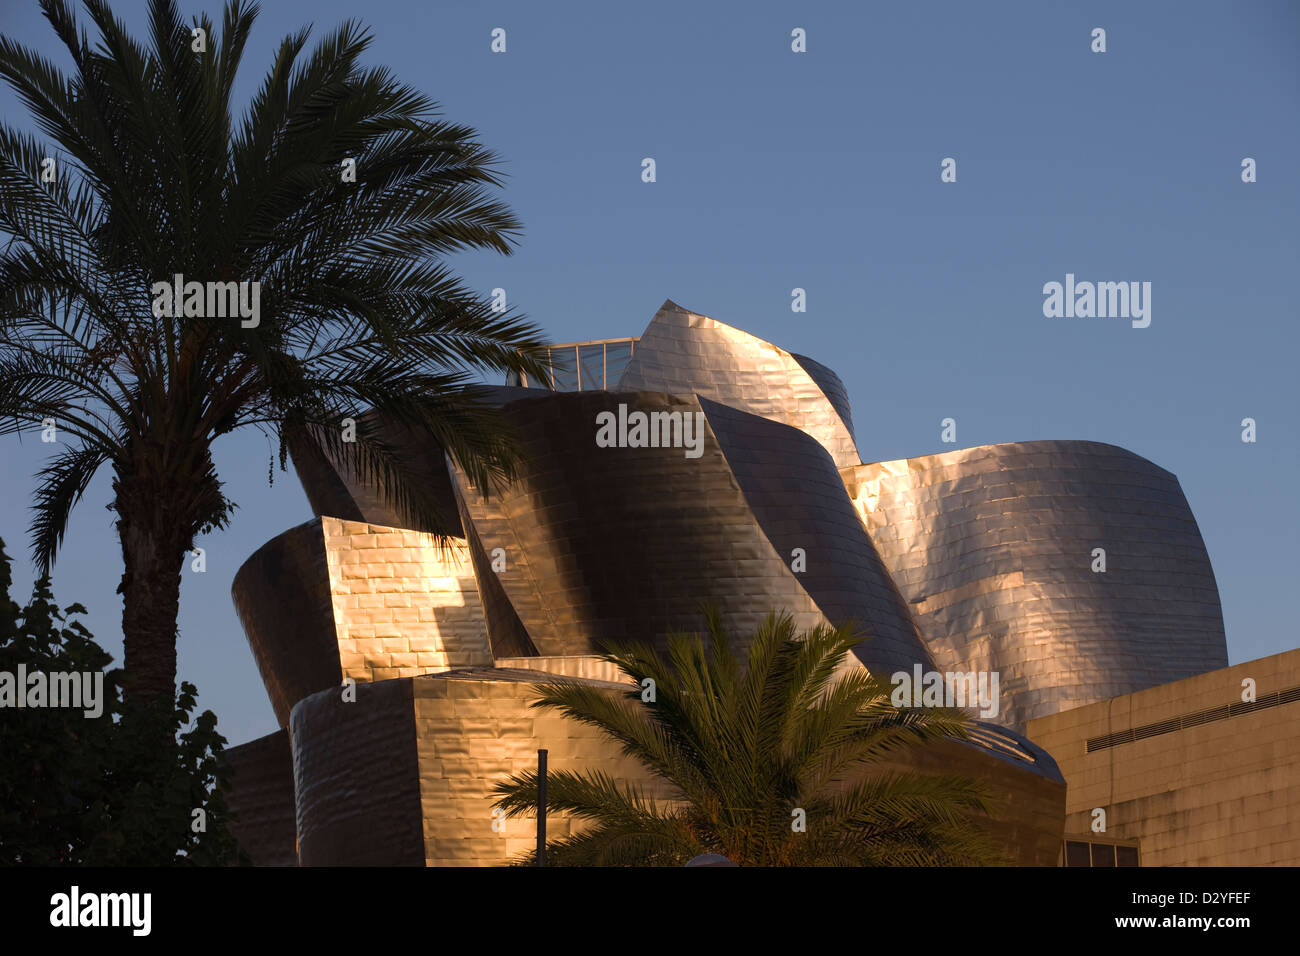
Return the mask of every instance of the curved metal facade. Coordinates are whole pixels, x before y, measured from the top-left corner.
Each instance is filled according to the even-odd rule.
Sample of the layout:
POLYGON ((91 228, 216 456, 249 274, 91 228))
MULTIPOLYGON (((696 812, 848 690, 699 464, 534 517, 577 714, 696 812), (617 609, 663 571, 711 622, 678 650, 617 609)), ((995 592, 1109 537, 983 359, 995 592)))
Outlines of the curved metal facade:
POLYGON ((842 471, 851 499, 910 607, 940 667, 999 672, 1003 705, 998 721, 1020 728, 1031 719, 1223 667, 1227 664, 1226 643, 1215 578, 1199 530, 1175 476, 1124 449, 1099 443, 1042 441, 984 446, 919 458, 862 465, 842 471), (1092 571, 1097 548, 1105 551, 1105 572, 1092 571))
POLYGON ((232 586, 232 599, 280 727, 287 727, 292 706, 307 695, 342 682, 334 625, 329 571, 320 521, 312 520, 281 534, 257 550, 237 571, 232 586))
POLYGON ((860 660, 873 670, 891 672, 921 663, 926 670, 932 661, 907 606, 868 535, 864 533, 829 454, 815 439, 799 430, 701 398, 701 405, 717 442, 756 522, 780 557, 792 564, 797 553, 802 559, 796 578, 826 618, 836 624, 854 621, 870 638, 855 650, 860 660))
MULTIPOLYGON (((766 536, 744 496, 706 416, 701 457, 687 458, 682 448, 601 448, 595 443, 597 414, 626 405, 628 412, 704 415, 699 399, 651 393, 574 392, 537 394, 532 397, 507 404, 503 411, 523 441, 523 463, 517 479, 506 491, 485 499, 457 472, 455 476, 468 521, 482 547, 475 569, 482 593, 501 589, 536 655, 563 656, 596 654, 606 640, 642 639, 662 642, 670 632, 698 630, 702 603, 716 604, 739 634, 751 629, 772 609, 788 609, 804 627, 825 622, 815 601, 766 536), (505 566, 500 572, 484 566, 495 555, 505 566)), ((496 656, 519 656, 518 633, 489 611, 488 626, 496 656)))
POLYGON ((790 353, 792 357, 822 391, 855 443, 854 454, 857 454, 856 442, 851 412, 851 405, 847 391, 837 374, 830 368, 806 356, 790 353))
POLYGON ((793 354, 750 334, 666 301, 636 344, 635 351, 617 387, 625 391, 660 391, 675 394, 696 394, 731 407, 790 425, 808 433, 824 446, 840 468, 860 462, 847 410, 847 396, 835 373, 815 362, 815 376, 793 354))
MULTIPOLYGON (((256 552, 235 577, 234 599, 278 718, 291 732, 298 854, 303 863, 459 863, 500 861, 509 843, 490 831, 488 781, 527 764, 539 744, 579 762, 609 762, 609 742, 525 709, 530 685, 559 677, 603 681, 618 676, 595 657, 609 641, 640 639, 664 647, 668 633, 700 630, 702 605, 715 605, 741 639, 772 609, 790 612, 799 628, 853 621, 870 636, 845 669, 997 673, 998 711, 968 742, 946 741, 900 766, 971 774, 991 784, 1001 806, 994 827, 1022 864, 1054 862, 1064 822, 1064 783, 1051 757, 1018 734, 1028 720, 1223 667, 1227 652, 1215 580, 1196 522, 1174 475, 1125 450, 1092 442, 1034 442, 980 447, 894 462, 860 463, 847 392, 831 369, 667 301, 638 340, 555 347, 573 360, 553 361, 552 390, 485 386, 482 399, 500 409, 520 441, 520 472, 510 485, 484 494, 437 448, 389 428, 384 431, 449 515, 449 528, 407 530, 381 490, 301 447, 294 462, 318 520, 288 531, 256 552), (635 414, 693 423, 692 432, 664 442, 597 441, 598 417, 608 413, 625 424, 635 414), (358 704, 340 703, 337 684, 346 676, 358 681, 358 704), (455 534, 450 549, 439 549, 429 532, 455 534), (1098 548, 1105 550, 1105 572, 1093 570, 1098 548)), ((249 749, 242 796, 273 860, 286 854, 284 754, 262 769, 249 749)), ((643 782, 635 768, 621 768, 620 779, 643 782)))
POLYGON ((416 439, 410 429, 389 420, 378 429, 382 439, 405 452, 405 464, 412 482, 422 486, 443 518, 442 527, 410 527, 414 522, 408 521, 377 487, 361 478, 354 470, 317 449, 298 443, 291 451, 296 472, 314 514, 318 517, 333 517, 394 528, 405 528, 456 537, 463 536, 443 449, 416 439))

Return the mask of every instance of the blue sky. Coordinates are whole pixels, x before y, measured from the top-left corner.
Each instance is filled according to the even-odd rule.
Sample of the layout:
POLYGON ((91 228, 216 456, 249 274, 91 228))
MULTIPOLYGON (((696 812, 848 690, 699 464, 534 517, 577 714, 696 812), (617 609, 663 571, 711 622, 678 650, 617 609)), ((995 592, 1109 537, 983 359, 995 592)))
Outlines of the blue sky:
MULTIPOLYGON (((454 264, 476 289, 500 288, 555 341, 638 335, 665 297, 834 367, 849 388, 859 448, 867 461, 941 452, 940 419, 957 419, 957 446, 1051 438, 1099 440, 1126 447, 1177 474, 1203 532, 1219 584, 1233 664, 1296 647, 1298 408, 1296 378, 1300 201, 1300 6, 1296 3, 869 3, 437 4, 268 1, 245 55, 241 102, 259 82, 282 35, 312 22, 317 37, 346 18, 360 17, 376 35, 368 58, 442 102, 446 118, 475 127, 510 173, 504 196, 525 224, 524 240, 514 256, 460 255, 454 264), (1152 282, 1152 325, 1136 330, 1124 319, 1046 319, 1041 287, 1069 273, 1081 280, 1152 282), (1258 161, 1258 183, 1241 183, 1242 157, 1258 161), (940 183, 942 158, 957 159, 957 183, 940 183), (808 312, 791 313, 792 288, 807 289, 808 312), (1090 52, 1092 28, 1107 30, 1107 53, 1090 52), (1258 442, 1241 442, 1242 418, 1257 420, 1258 442), (807 53, 790 52, 793 28, 807 30, 807 53), (494 27, 506 29, 507 53, 489 51, 494 27), (656 159, 657 183, 641 182, 642 158, 656 159)), ((278 472, 268 488, 269 447, 258 433, 223 438, 217 465, 240 509, 230 530, 206 539, 207 572, 183 577, 179 676, 194 682, 234 744, 274 730, 275 722, 229 596, 236 568, 268 538, 312 517, 294 474, 278 472)), ((56 596, 89 607, 88 627, 120 659, 120 566, 106 472, 87 491, 55 571, 56 596)), ((16 559, 17 595, 32 582, 26 540, 33 475, 50 447, 0 438, 0 535, 16 559)), ((33 1, 6 0, 0 32, 67 62, 33 1)), ((118 0, 117 13, 143 34, 145 2, 118 0)), ((9 125, 29 125, 19 102, 4 88, 0 114, 9 125)), ((207 8, 219 23, 217 4, 181 3, 186 15, 207 8)))

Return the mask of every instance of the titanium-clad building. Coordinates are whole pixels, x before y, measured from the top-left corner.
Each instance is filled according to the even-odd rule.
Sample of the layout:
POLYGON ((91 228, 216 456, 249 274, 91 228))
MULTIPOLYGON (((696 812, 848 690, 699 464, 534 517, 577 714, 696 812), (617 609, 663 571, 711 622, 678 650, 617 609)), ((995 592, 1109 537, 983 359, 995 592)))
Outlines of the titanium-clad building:
POLYGON ((1085 442, 1038 442, 991 446, 892 462, 863 463, 845 387, 830 368, 667 301, 640 337, 550 347, 547 379, 484 389, 521 438, 522 464, 513 484, 484 494, 438 449, 413 445, 410 455, 449 516, 439 528, 411 528, 380 491, 323 456, 294 455, 315 519, 276 537, 253 556, 235 579, 235 601, 282 730, 233 753, 243 841, 265 862, 459 864, 501 863, 527 845, 526 822, 491 831, 490 785, 527 767, 539 746, 568 769, 599 766, 655 790, 655 779, 590 730, 525 708, 533 685, 565 676, 615 691, 623 678, 597 657, 606 641, 636 638, 660 644, 670 632, 698 630, 701 605, 717 606, 736 635, 746 634, 772 609, 788 610, 801 627, 852 621, 870 638, 858 647, 859 663, 879 673, 997 672, 999 696, 975 743, 954 743, 926 769, 960 769, 989 782, 1004 799, 994 824, 1021 863, 1054 864, 1064 826, 1065 786, 1052 758, 1023 735, 1029 720, 1221 668, 1227 654, 1217 589, 1197 526, 1175 476, 1122 449, 1085 442), (351 678, 369 707, 338 706, 339 683, 351 678))

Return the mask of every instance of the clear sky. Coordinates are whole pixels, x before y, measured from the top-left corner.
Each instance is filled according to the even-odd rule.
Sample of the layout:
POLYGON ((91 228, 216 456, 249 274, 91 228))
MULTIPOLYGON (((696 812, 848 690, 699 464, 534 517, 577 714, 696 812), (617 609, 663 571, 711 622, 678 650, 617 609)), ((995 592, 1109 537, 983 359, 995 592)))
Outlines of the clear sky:
MULTIPOLYGON (((268 0, 244 57, 241 103, 259 82, 282 35, 312 22, 317 37, 346 18, 360 17, 376 34, 369 58, 442 102, 446 117, 471 126, 506 160, 506 198, 526 226, 514 256, 462 255, 455 264, 476 289, 500 288, 556 342, 638 335, 665 297, 834 367, 849 388, 859 449, 866 461, 922 455, 980 444, 1053 438, 1098 440, 1122 446, 1177 474, 1200 525, 1219 584, 1232 664, 1298 647, 1294 598, 1300 583, 1296 356, 1300 258, 1300 5, 1294 2, 996 3, 449 3, 268 0), (1043 286, 1070 273, 1081 280, 1151 282, 1151 326, 1139 330, 1123 319, 1045 318, 1043 286), (957 419, 957 446, 940 442, 940 419, 957 419), (791 313, 792 288, 807 290, 807 313, 791 313), (1258 182, 1241 182, 1242 158, 1256 159, 1258 182), (957 182, 939 181, 944 157, 957 160, 957 182), (807 53, 791 52, 793 28, 807 30, 807 53), (491 30, 506 29, 506 53, 491 53, 491 30), (1244 417, 1257 420, 1257 443, 1240 440, 1244 417), (1093 28, 1106 29, 1106 53, 1090 52, 1093 28), (641 182, 643 158, 656 159, 657 182, 641 182)), ((240 508, 230 530, 205 538, 207 572, 184 574, 179 663, 233 744, 275 730, 275 721, 229 596, 234 572, 260 544, 312 516, 292 471, 268 486, 269 447, 256 431, 218 444, 219 472, 240 508)), ((87 605, 91 631, 120 660, 120 571, 106 471, 93 483, 75 516, 54 576, 58 599, 87 605)), ((19 600, 32 580, 26 540, 33 477, 50 446, 0 439, 0 533, 14 557, 19 600)), ((68 62, 33 0, 2 0, 0 32, 68 62)), ((113 7, 142 35, 145 0, 118 0, 113 7)), ((0 95, 0 116, 27 128, 27 114, 6 87, 0 95)), ((218 5, 184 1, 186 15, 207 8, 220 23, 218 5)))

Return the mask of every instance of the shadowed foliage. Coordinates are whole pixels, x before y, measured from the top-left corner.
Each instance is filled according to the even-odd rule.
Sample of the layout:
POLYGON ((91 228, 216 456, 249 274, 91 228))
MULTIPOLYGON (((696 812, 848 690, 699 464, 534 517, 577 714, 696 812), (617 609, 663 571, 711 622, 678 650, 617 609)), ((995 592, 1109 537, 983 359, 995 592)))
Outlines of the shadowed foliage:
MULTIPOLYGON (((799 634, 789 614, 771 614, 754 635, 746 653, 737 650, 715 611, 708 614, 708 642, 696 635, 672 635, 666 656, 644 642, 612 645, 603 656, 636 681, 638 688, 620 692, 570 681, 543 685, 535 704, 603 730, 672 789, 674 797, 656 802, 640 787, 613 779, 607 772, 549 772, 547 808, 589 822, 580 834, 547 843, 548 865, 681 865, 701 853, 718 853, 741 865, 969 865, 1005 862, 976 822, 988 809, 989 796, 977 782, 954 776, 902 772, 882 767, 914 748, 946 738, 966 739, 968 719, 958 711, 931 708, 901 709, 891 705, 889 688, 864 668, 847 666, 858 639, 849 627, 821 627, 799 634), (802 833, 795 827, 799 809, 807 823, 802 833)), ((514 776, 494 790, 509 817, 536 812, 537 776, 531 771, 514 776)))
POLYGON ((0 36, 0 71, 46 140, 0 125, 0 433, 47 432, 57 451, 39 472, 31 543, 38 567, 48 571, 66 530, 70 512, 100 468, 109 467, 124 569, 121 585, 128 691, 171 701, 176 673, 176 627, 181 569, 197 535, 225 526, 235 505, 224 496, 212 455, 213 442, 236 429, 260 428, 278 445, 281 470, 288 454, 329 455, 383 488, 414 527, 451 527, 400 447, 384 439, 379 421, 398 423, 443 448, 484 488, 512 473, 515 446, 499 417, 475 395, 475 372, 533 371, 539 339, 532 325, 466 289, 441 259, 466 248, 510 252, 520 225, 491 192, 501 184, 494 155, 477 143, 472 129, 437 119, 437 104, 381 69, 360 65, 371 38, 358 24, 347 22, 309 49, 307 28, 284 39, 243 116, 232 116, 232 89, 258 8, 246 2, 228 3, 219 29, 206 17, 187 25, 172 0, 151 0, 144 42, 134 39, 102 0, 83 3, 98 36, 93 44, 63 0, 42 0, 41 7, 72 60, 68 75, 40 54, 0 36), (154 284, 260 282, 259 316, 217 316, 214 299, 185 297, 171 318, 154 284))
POLYGON ((73 615, 86 613, 77 603, 61 610, 53 600, 48 577, 37 582, 29 604, 22 608, 10 599, 10 561, 0 541, 0 675, 103 673, 99 716, 86 716, 87 707, 16 707, 0 693, 0 865, 223 865, 239 861, 226 798, 230 779, 215 715, 209 710, 195 716, 197 690, 186 682, 174 702, 122 698, 119 669, 109 669, 112 659, 73 615), (196 826, 196 809, 202 809, 201 825, 196 826), (158 746, 159 737, 169 739, 170 746, 158 746))

